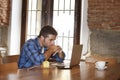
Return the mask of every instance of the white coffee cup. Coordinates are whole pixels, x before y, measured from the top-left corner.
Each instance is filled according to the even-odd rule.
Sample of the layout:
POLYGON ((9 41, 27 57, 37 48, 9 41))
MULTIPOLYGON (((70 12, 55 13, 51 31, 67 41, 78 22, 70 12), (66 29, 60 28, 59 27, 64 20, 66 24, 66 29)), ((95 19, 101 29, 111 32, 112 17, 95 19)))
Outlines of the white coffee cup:
POLYGON ((106 62, 104 61, 97 61, 95 64, 96 68, 100 70, 104 70, 105 68, 106 62))

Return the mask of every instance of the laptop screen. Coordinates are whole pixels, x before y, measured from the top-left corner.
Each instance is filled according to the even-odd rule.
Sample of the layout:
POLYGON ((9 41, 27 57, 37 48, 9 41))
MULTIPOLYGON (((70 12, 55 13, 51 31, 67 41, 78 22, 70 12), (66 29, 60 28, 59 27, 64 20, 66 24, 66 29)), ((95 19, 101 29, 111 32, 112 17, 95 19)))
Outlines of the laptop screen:
POLYGON ((73 45, 72 56, 71 57, 70 66, 79 65, 80 63, 82 51, 83 45, 73 45))

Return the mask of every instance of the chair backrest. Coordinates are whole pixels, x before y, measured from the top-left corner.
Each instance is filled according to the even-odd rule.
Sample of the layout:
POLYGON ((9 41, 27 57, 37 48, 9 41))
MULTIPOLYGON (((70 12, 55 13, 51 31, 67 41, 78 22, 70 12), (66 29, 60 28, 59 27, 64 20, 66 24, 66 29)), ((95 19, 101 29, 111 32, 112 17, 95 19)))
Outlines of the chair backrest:
POLYGON ((2 57, 0 57, 0 64, 2 64, 2 57))
POLYGON ((3 63, 7 63, 18 62, 19 55, 9 55, 11 56, 7 56, 3 58, 3 63))

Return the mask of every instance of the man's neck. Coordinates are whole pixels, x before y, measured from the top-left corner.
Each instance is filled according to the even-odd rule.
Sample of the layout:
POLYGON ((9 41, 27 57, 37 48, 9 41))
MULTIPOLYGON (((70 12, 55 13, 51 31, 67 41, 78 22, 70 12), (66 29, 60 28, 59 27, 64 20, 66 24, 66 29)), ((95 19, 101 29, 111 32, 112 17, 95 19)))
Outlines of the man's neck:
POLYGON ((44 47, 42 43, 42 40, 39 38, 38 38, 40 46, 43 47, 44 47))

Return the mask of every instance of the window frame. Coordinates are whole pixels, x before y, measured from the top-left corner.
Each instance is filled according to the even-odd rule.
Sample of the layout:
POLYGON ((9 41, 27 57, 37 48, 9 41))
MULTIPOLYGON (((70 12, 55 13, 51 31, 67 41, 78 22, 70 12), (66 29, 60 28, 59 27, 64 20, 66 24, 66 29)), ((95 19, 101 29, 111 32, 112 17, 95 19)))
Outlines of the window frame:
MULTIPOLYGON (((41 23, 41 27, 43 27, 45 25, 53 25, 53 8, 54 0, 42 0, 42 10, 41 23)), ((73 44, 80 44, 80 35, 81 31, 80 33, 81 29, 81 12, 82 0, 75 0, 75 8, 74 23, 74 37, 73 44)), ((26 38, 26 25, 27 13, 26 15, 27 5, 28 5, 27 2, 29 0, 22 0, 22 12, 21 27, 21 39, 20 44, 21 42, 20 47, 21 48, 25 42, 26 38)))

